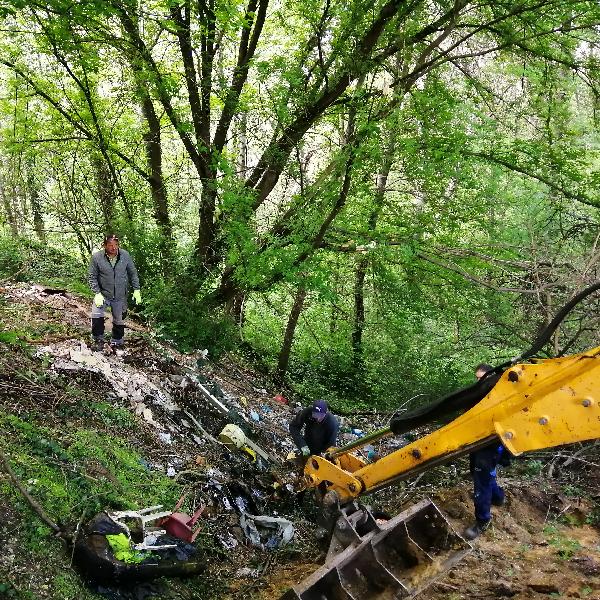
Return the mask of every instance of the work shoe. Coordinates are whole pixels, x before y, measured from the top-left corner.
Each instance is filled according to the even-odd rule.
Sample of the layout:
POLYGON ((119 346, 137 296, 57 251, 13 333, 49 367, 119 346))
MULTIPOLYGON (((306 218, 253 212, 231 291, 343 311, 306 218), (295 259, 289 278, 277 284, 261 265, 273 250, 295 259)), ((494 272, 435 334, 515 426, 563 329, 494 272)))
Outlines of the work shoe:
POLYGON ((468 540, 474 540, 485 531, 490 527, 491 520, 486 522, 478 521, 472 526, 464 530, 463 537, 468 540))

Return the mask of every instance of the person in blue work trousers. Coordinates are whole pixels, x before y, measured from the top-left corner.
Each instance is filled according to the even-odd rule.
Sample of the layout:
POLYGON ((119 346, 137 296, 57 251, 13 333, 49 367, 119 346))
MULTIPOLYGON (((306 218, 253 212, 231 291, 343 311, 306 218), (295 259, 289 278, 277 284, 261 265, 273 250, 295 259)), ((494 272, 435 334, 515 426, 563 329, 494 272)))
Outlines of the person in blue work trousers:
MULTIPOLYGON (((475 539, 488 528, 491 522, 491 506, 502 506, 505 501, 505 491, 498 485, 496 477, 496 469, 499 463, 504 462, 508 453, 499 441, 470 453, 470 469, 474 486, 475 523, 466 529, 463 534, 466 539, 471 540, 475 539)), ((490 364, 481 363, 476 367, 475 376, 481 380, 493 368, 490 364)))
POLYGON ((91 290, 95 293, 92 305, 91 320, 91 325, 94 350, 99 351, 103 349, 105 341, 104 334, 104 315, 105 309, 110 308, 112 313, 112 335, 110 343, 112 348, 122 348, 124 344, 125 317, 127 310, 127 295, 130 284, 133 289, 133 298, 136 304, 141 304, 141 295, 138 274, 134 263, 129 253, 119 247, 119 238, 114 234, 109 234, 104 238, 103 249, 93 254, 89 268, 88 280, 91 290))
POLYGON ((329 411, 327 403, 321 399, 315 401, 313 405, 302 410, 293 418, 289 425, 289 430, 293 440, 304 457, 321 454, 331 447, 336 447, 339 425, 337 418, 329 411))

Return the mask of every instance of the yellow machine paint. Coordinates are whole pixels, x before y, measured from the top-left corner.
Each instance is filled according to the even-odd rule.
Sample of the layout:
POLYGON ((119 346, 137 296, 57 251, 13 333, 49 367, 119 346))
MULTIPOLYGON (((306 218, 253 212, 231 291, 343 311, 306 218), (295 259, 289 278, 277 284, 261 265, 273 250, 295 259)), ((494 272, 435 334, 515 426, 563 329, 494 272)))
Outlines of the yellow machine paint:
POLYGON ((313 487, 321 486, 323 492, 334 491, 342 504, 356 497, 436 464, 449 460, 497 439, 514 455, 529 451, 600 438, 600 346, 581 354, 529 364, 518 364, 505 371, 490 393, 472 408, 445 426, 371 464, 366 464, 359 458, 351 454, 338 456, 333 462, 315 455, 307 461, 304 472, 307 485, 313 487))

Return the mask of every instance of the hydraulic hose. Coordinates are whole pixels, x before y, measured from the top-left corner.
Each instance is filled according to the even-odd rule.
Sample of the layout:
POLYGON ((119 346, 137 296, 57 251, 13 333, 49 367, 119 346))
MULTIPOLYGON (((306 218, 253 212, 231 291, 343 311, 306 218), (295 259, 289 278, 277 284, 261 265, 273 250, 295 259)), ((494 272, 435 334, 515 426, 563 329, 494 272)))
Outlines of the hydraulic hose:
POLYGON ((508 367, 524 361, 538 353, 548 342, 560 324, 574 307, 588 296, 600 289, 600 281, 586 288, 565 304, 556 314, 550 323, 540 332, 530 348, 518 356, 497 366, 491 371, 496 373, 501 372, 508 367))

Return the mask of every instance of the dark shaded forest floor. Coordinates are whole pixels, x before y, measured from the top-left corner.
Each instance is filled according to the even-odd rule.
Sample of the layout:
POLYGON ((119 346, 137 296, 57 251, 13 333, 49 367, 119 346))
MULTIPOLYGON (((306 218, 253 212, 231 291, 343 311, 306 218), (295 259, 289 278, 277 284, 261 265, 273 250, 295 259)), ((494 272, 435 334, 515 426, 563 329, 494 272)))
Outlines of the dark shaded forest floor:
MULTIPOLYGON (((241 415, 251 438, 272 456, 283 458, 292 447, 286 428, 294 407, 277 402, 266 380, 231 357, 216 364, 203 359, 202 354, 183 355, 159 341, 141 323, 130 322, 127 352, 121 357, 88 352, 88 305, 76 296, 29 285, 10 285, 0 289, 0 445, 17 477, 60 527, 72 532, 101 510, 133 509, 162 503, 168 509, 186 492, 184 508, 190 514, 199 503, 205 505, 197 545, 206 569, 202 575, 186 580, 164 579, 144 589, 97 590, 86 585, 73 565, 71 552, 32 511, 6 472, 0 473, 0 597, 35 599, 149 598, 180 599, 237 598, 275 598, 321 565, 327 550, 314 540, 316 509, 308 498, 301 507, 285 489, 291 475, 280 465, 273 473, 211 441, 229 420, 200 392, 203 385, 223 405, 241 415), (292 543, 275 551, 250 547, 241 529, 235 505, 239 498, 262 514, 286 517, 297 531, 292 543)), ((475 545, 472 553, 419 597, 425 600, 454 600, 474 598, 600 598, 600 447, 591 445, 543 453, 519 461, 501 478, 509 494, 506 506, 495 510, 494 525, 475 545)), ((467 463, 463 459, 368 500, 393 514, 426 496, 434 499, 459 532, 472 520, 467 463)), ((380 417, 346 420, 345 425, 369 430, 385 421, 380 417)))

